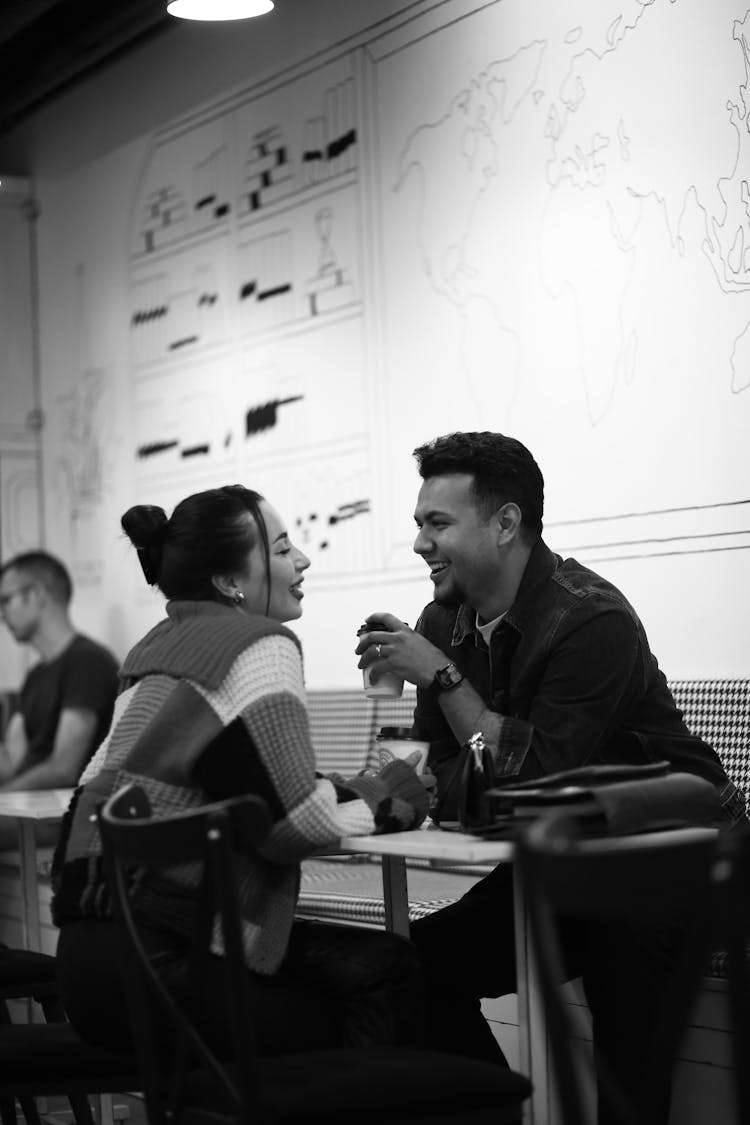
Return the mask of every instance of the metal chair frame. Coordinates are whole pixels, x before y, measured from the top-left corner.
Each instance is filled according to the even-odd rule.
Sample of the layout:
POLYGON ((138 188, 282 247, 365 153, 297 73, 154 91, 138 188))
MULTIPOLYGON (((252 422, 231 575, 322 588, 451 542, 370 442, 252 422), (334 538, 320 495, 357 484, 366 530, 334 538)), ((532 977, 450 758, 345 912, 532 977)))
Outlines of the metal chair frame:
POLYGON ((106 869, 127 983, 127 994, 150 1123, 178 1121, 185 1110, 189 1076, 196 1068, 204 1068, 215 1078, 231 1107, 231 1115, 261 1121, 252 1024, 234 872, 234 851, 240 839, 245 847, 254 847, 267 833, 271 820, 265 807, 259 800, 240 798, 164 819, 151 818, 149 801, 142 790, 132 785, 116 794, 99 813, 106 869), (144 950, 131 906, 130 872, 150 866, 158 856, 176 862, 197 862, 206 864, 196 900, 193 934, 188 957, 187 988, 201 988, 201 970, 210 949, 210 937, 216 915, 221 919, 228 979, 233 984, 225 990, 236 1056, 230 1069, 219 1060, 162 983, 144 950), (152 1000, 167 1014, 176 1034, 168 1060, 160 1055, 152 1027, 152 1000))
POLYGON ((523 1076, 496 1065, 408 1048, 328 1049, 257 1058, 253 1034, 252 1006, 242 943, 235 866, 236 849, 255 849, 271 827, 268 809, 258 797, 244 796, 164 818, 152 818, 146 793, 131 784, 114 794, 98 813, 112 909, 119 936, 123 968, 128 980, 127 993, 150 1125, 215 1122, 262 1125, 272 1121, 288 1125, 343 1125, 353 1119, 368 1125, 488 1125, 519 1125, 532 1086, 523 1076), (146 868, 190 862, 203 864, 187 972, 198 988, 214 925, 219 924, 224 946, 227 1018, 233 1034, 234 1056, 228 1064, 216 1057, 199 1032, 165 988, 150 963, 138 933, 137 894, 131 896, 146 868), (174 1028, 174 1044, 168 1058, 160 1057, 150 1027, 154 1003, 174 1028))
POLYGON ((532 947, 547 1018, 551 1056, 564 1125, 580 1125, 587 1120, 585 1086, 595 1066, 577 1037, 569 1007, 564 1001, 560 987, 565 978, 559 928, 559 916, 613 920, 663 918, 665 909, 677 911, 685 923, 684 937, 658 1013, 658 1027, 653 1029, 653 1051, 639 1106, 634 1105, 601 1058, 598 1062, 596 1075, 600 1089, 608 1089, 625 1125, 643 1125, 648 1116, 650 1093, 659 1076, 672 1069, 675 1053, 683 1036, 716 932, 718 888, 721 870, 716 831, 701 828, 651 834, 647 837, 584 839, 572 818, 550 816, 529 827, 517 844, 517 870, 522 881, 532 947))
POLYGON ((106 1109, 111 1119, 111 1094, 137 1088, 138 1080, 135 1060, 105 1054, 81 1041, 67 1022, 57 987, 54 958, 45 954, 2 948, 0 954, 4 962, 3 981, 0 985, 0 1119, 3 1125, 16 1125, 15 1101, 19 1102, 27 1125, 40 1125, 40 1117, 35 1098, 61 1095, 68 1098, 76 1125, 94 1125, 94 1118, 89 1101, 89 1095, 97 1095, 103 1122, 106 1109), (36 1023, 17 1023, 12 1021, 7 1001, 17 999, 36 1000, 41 1006, 46 1022, 36 1023), (50 1056, 56 1056, 62 1047, 76 1074, 61 1074, 56 1066, 50 1066, 50 1056), (17 981, 11 980, 13 959, 18 961, 17 981), (19 1076, 17 1068, 20 1053, 23 1057, 24 1076, 19 1076), (15 1060, 13 1067, 8 1065, 8 1058, 15 1060))

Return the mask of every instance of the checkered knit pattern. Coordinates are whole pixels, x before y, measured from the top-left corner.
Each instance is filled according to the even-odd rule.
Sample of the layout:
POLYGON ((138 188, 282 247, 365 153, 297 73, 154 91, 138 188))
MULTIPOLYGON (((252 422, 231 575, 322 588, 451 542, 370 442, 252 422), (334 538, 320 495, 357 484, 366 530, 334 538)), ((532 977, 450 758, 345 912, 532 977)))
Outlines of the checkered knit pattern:
POLYGON ((732 680, 671 680, 668 685, 690 731, 704 739, 716 751, 729 778, 750 796, 750 679, 736 679, 732 680))
MULTIPOLYGON (((241 895, 247 965, 259 972, 275 972, 285 952, 298 892, 300 859, 346 835, 375 832, 377 810, 350 789, 338 788, 331 780, 317 775, 309 734, 299 641, 289 630, 264 618, 255 619, 214 603, 169 603, 169 617, 136 646, 124 663, 125 688, 118 700, 111 731, 84 774, 65 833, 54 881, 53 914, 58 925, 75 918, 106 916, 107 905, 95 811, 116 789, 133 780, 146 790, 157 817, 248 791, 266 799, 274 824, 259 854, 241 858, 241 895)), ((134 905, 150 922, 190 934, 197 873, 192 864, 141 873, 134 887, 134 905)), ((397 793, 399 780, 394 778, 392 793, 397 793)))

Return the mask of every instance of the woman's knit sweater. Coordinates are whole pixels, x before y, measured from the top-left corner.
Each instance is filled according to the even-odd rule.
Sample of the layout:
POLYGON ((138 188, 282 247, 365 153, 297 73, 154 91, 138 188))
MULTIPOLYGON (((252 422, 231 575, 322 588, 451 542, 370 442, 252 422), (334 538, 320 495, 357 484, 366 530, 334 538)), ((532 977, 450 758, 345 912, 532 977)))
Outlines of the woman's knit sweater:
MULTIPOLYGON (((97 807, 125 783, 136 782, 146 791, 156 817, 245 793, 261 795, 270 809, 273 825, 259 852, 239 859, 246 963, 256 972, 274 973, 285 954, 298 891, 300 859, 344 836, 413 826, 423 815, 422 786, 408 766, 383 780, 359 777, 348 781, 316 775, 307 717, 299 641, 291 631, 268 618, 251 616, 214 602, 170 602, 167 617, 130 651, 121 671, 124 686, 116 702, 111 729, 86 770, 67 816, 55 861, 53 915, 57 925, 83 917, 106 917, 108 909, 95 814, 97 807)), ((195 865, 185 864, 168 870, 144 872, 135 884, 134 902, 145 921, 189 934, 197 875, 195 865)))

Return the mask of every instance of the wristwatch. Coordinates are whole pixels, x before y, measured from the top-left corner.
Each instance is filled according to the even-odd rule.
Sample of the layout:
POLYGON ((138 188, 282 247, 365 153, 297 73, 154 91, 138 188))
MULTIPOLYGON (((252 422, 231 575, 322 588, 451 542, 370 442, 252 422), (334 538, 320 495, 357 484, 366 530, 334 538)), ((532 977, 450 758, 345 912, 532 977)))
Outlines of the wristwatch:
POLYGON ((464 676, 454 663, 450 662, 445 667, 436 671, 433 682, 433 686, 437 692, 448 691, 458 686, 463 681, 464 676))

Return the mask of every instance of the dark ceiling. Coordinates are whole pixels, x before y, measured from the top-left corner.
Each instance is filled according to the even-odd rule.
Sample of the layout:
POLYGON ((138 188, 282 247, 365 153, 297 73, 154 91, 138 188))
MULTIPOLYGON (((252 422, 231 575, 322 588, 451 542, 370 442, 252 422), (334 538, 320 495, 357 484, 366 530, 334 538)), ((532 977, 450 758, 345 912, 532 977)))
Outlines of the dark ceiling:
POLYGON ((174 27, 175 20, 166 13, 166 0, 0 0, 0 133, 8 130, 46 102, 103 64, 112 61, 148 38, 174 27))

